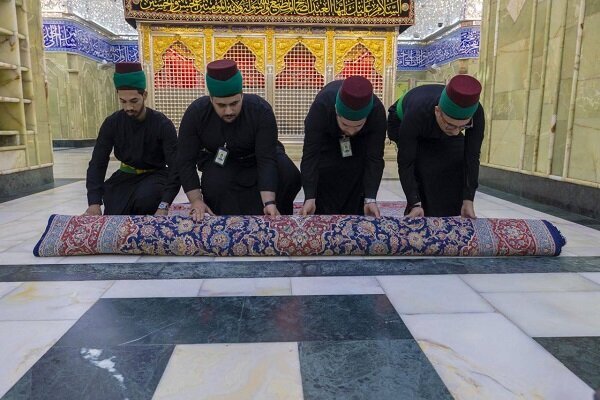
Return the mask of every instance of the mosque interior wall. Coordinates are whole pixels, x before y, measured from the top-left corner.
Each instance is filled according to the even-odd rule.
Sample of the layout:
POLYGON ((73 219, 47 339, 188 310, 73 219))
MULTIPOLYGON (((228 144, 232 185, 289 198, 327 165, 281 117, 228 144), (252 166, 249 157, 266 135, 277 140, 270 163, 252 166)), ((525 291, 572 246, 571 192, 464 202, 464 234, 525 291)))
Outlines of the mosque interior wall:
POLYGON ((76 146, 77 142, 88 143, 96 139, 100 127, 104 119, 118 109, 118 102, 112 79, 114 68, 111 64, 103 64, 82 55, 63 52, 46 52, 46 60, 48 87, 48 104, 52 117, 50 121, 50 129, 55 146, 65 145, 76 146))
POLYGON ((600 71, 597 61, 600 51, 597 41, 600 28, 600 6, 597 1, 567 0, 524 2, 513 2, 505 0, 484 1, 484 23, 482 27, 480 74, 484 88, 482 102, 486 109, 486 138, 482 152, 482 162, 489 167, 554 179, 598 188, 600 184, 600 88, 600 71))
POLYGON ((52 181, 52 149, 48 123, 48 114, 44 75, 43 43, 41 36, 42 21, 39 2, 35 0, 6 0, 0 2, 0 195, 14 192, 15 188, 34 186, 52 181))

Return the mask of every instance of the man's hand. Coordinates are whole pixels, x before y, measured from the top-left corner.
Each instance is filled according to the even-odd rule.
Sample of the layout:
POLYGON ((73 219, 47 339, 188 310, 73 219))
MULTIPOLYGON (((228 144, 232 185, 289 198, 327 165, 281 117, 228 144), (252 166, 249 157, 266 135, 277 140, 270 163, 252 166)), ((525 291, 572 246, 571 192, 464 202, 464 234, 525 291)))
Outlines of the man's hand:
POLYGON ((316 206, 315 199, 309 199, 305 201, 301 211, 301 215, 305 216, 312 215, 314 214, 316 210, 316 206))
POLYGON ((198 222, 202 220, 205 215, 215 215, 212 211, 202 200, 198 199, 191 202, 191 207, 190 214, 194 222, 198 222))
POLYGON ((277 208, 275 204, 270 204, 263 208, 264 215, 274 216, 278 216, 281 215, 277 208))
POLYGON ((474 205, 473 201, 467 200, 463 200, 463 203, 461 209, 461 217, 466 218, 470 218, 475 219, 477 218, 474 209, 474 205))
POLYGON ((86 215, 101 216, 102 214, 101 206, 98 204, 91 204, 93 205, 89 205, 85 212, 81 215, 86 215))
POLYGON ((380 218, 380 211, 378 207, 376 202, 372 202, 364 205, 364 215, 366 216, 370 216, 378 218, 380 218))
POLYGON ((420 206, 414 206, 410 211, 409 213, 405 215, 406 217, 413 218, 424 217, 424 209, 420 206))
POLYGON ((167 216, 168 214, 168 209, 157 209, 154 215, 157 216, 167 216))

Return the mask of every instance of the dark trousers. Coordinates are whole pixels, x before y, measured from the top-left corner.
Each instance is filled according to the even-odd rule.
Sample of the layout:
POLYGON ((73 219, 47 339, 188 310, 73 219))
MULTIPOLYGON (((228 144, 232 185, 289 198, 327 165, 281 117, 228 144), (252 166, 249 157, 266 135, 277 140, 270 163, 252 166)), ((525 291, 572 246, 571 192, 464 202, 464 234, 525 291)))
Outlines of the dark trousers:
MULTIPOLYGON (((216 164, 211 160, 204 163, 202 169, 201 186, 205 202, 216 215, 262 215, 264 207, 260 195, 256 165, 250 165, 232 159, 227 161, 226 165, 222 167, 216 164)), ((293 202, 301 187, 301 180, 299 170, 283 150, 277 149, 278 182, 276 194, 276 205, 281 214, 288 215, 293 214, 293 202)))
POLYGON ((168 182, 168 173, 166 169, 137 175, 131 174, 120 171, 115 172, 105 183, 103 200, 105 209, 104 210, 104 215, 151 215, 155 213, 161 200, 165 187, 168 182))
POLYGON ((415 175, 419 184, 419 193, 426 216, 441 217, 459 216, 462 207, 464 180, 464 135, 440 139, 422 140, 418 144, 415 175))
POLYGON ((343 164, 322 168, 319 169, 319 177, 315 201, 316 207, 315 214, 322 215, 333 215, 337 214, 348 215, 364 215, 364 187, 363 178, 364 170, 363 161, 358 158, 355 160, 344 160, 343 164))

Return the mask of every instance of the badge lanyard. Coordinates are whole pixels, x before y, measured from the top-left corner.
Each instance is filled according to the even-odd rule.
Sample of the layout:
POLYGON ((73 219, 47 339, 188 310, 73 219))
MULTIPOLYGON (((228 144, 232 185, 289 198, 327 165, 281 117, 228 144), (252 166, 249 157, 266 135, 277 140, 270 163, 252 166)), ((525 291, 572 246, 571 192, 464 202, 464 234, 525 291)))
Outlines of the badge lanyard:
POLYGON ((225 140, 225 141, 224 145, 218 148, 217 151, 216 155, 213 162, 222 167, 224 166, 227 160, 227 158, 229 154, 229 149, 227 149, 227 139, 224 132, 222 126, 221 129, 221 133, 225 140))
POLYGON ((343 158, 351 157, 353 155, 352 150, 351 142, 349 137, 345 136, 344 136, 339 139, 341 154, 343 158))

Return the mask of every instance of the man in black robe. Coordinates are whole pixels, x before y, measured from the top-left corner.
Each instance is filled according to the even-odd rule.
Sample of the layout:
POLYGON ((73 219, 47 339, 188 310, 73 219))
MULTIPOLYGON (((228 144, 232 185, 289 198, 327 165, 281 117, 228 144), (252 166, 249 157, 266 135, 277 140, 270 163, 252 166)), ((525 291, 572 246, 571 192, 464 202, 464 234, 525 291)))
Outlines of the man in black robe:
POLYGON ((447 85, 426 85, 417 87, 409 91, 388 109, 388 134, 390 139, 397 143, 398 151, 397 155, 399 176, 408 204, 404 214, 411 217, 434 216, 461 216, 467 218, 476 218, 473 202, 478 183, 478 176, 480 161, 480 153, 484 132, 484 112, 479 100, 481 85, 476 79, 468 75, 457 75, 450 80, 447 85))
POLYGON ((193 102, 185 112, 180 125, 178 141, 178 167, 183 188, 191 204, 191 216, 197 221, 203 218, 206 213, 220 215, 266 215, 293 214, 293 201, 300 188, 300 172, 286 154, 282 144, 277 141, 278 133, 274 112, 268 102, 257 95, 242 93, 242 76, 233 60, 216 60, 207 65, 206 83, 210 96, 203 96, 193 102), (198 176, 196 168, 202 172, 201 182, 198 176))
POLYGON ((86 185, 89 206, 84 215, 102 215, 101 205, 104 204, 104 215, 166 215, 170 205, 178 193, 180 186, 175 168, 176 160, 176 131, 172 122, 163 114, 145 106, 146 92, 146 78, 139 63, 117 63, 115 67, 114 82, 122 109, 107 117, 101 126, 88 169, 86 185), (110 155, 114 148, 114 157, 121 162, 120 167, 108 180, 104 181, 110 155))
POLYGON ((382 103, 373 93, 373 86, 366 78, 359 76, 352 76, 342 80, 334 81, 326 85, 317 95, 305 120, 305 133, 301 165, 302 183, 305 195, 305 200, 302 215, 321 214, 338 214, 380 216, 380 212, 376 202, 376 198, 384 168, 384 151, 386 124, 385 109, 382 103))

